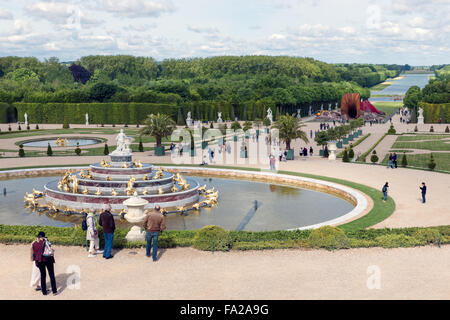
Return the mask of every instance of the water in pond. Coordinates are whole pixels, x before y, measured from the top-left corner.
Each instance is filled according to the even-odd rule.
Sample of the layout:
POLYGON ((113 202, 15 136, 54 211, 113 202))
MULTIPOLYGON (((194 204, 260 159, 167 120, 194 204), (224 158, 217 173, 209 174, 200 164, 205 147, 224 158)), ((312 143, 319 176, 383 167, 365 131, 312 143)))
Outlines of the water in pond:
MULTIPOLYGON (((404 95, 410 87, 415 85, 421 88, 425 87, 428 83, 430 74, 406 74, 402 79, 396 80, 389 86, 380 91, 372 91, 370 95, 404 95)), ((374 97, 369 100, 374 101, 395 101, 391 99, 389 100, 372 100, 378 97, 374 97)), ((388 97, 384 97, 385 99, 388 97)))
MULTIPOLYGON (((63 146, 66 147, 73 147, 77 146, 77 142, 80 146, 92 145, 95 144, 102 142, 102 141, 98 139, 94 139, 72 138, 67 138, 63 146)), ((53 147, 61 147, 61 145, 57 145, 56 143, 56 139, 45 139, 43 140, 39 140, 31 141, 23 143, 24 148, 25 147, 47 147, 49 143, 53 147)))
MULTIPOLYGON (((219 205, 215 208, 204 208, 200 211, 189 211, 185 216, 175 215, 167 215, 167 222, 168 230, 189 230, 198 229, 206 225, 218 225, 228 230, 237 230, 258 231, 288 229, 315 224, 336 218, 347 213, 353 209, 353 205, 342 199, 332 195, 305 189, 250 181, 189 176, 190 178, 198 181, 200 185, 206 184, 208 188, 214 187, 219 192, 219 205), (255 209, 255 199, 257 204, 255 209)), ((43 191, 43 186, 50 181, 57 179, 57 177, 41 177, 35 178, 8 180, 0 180, 0 190, 6 187, 7 192, 6 196, 0 195, 0 224, 31 225, 70 226, 81 223, 81 218, 77 216, 50 218, 46 213, 30 213, 29 209, 24 208, 23 199, 25 192, 31 192, 33 188, 43 191)), ((128 227, 130 226, 117 220, 117 227, 128 227)))

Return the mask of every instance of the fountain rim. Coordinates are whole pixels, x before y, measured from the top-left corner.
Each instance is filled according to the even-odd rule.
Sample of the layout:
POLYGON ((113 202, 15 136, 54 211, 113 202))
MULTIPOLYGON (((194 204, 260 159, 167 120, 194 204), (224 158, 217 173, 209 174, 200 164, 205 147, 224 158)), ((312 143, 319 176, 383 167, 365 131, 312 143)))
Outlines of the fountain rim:
MULTIPOLYGON (((317 179, 286 174, 280 174, 272 172, 262 171, 254 171, 230 169, 195 167, 171 166, 164 166, 163 164, 164 169, 190 171, 197 171, 195 170, 225 173, 233 173, 238 178, 249 174, 264 177, 272 177, 274 181, 278 178, 295 181, 300 181, 309 183, 323 185, 327 187, 341 191, 350 196, 356 203, 355 207, 349 212, 337 218, 306 226, 286 229, 288 231, 315 229, 323 226, 344 224, 349 222, 360 215, 367 210, 366 214, 369 212, 368 209, 369 204, 363 192, 354 189, 340 184, 317 179)), ((0 173, 9 173, 30 172, 54 170, 58 170, 83 169, 88 167, 84 166, 77 167, 73 166, 68 167, 56 167, 27 169, 19 169, 7 170, 0 172, 0 173)))
MULTIPOLYGON (((51 136, 51 137, 22 140, 15 142, 16 146, 22 144, 26 147, 39 148, 47 148, 47 146, 40 147, 38 146, 26 146, 24 145, 26 143, 43 141, 52 140, 57 140, 58 138, 71 139, 77 139, 92 140, 99 141, 93 144, 85 145, 83 146, 92 146, 98 144, 100 144, 106 141, 106 139, 97 137, 76 136, 61 136, 55 137, 51 136)), ((63 146, 66 147, 70 147, 72 148, 77 146, 63 146)))

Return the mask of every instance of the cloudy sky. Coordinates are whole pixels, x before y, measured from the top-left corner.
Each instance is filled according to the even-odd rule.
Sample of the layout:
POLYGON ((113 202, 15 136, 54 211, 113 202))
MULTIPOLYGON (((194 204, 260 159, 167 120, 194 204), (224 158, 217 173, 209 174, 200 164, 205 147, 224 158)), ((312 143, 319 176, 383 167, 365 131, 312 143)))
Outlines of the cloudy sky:
POLYGON ((222 55, 284 55, 310 57, 327 62, 390 63, 417 65, 426 65, 450 63, 450 0, 243 0, 35 0, 0 0, 0 55, 34 56, 41 59, 56 56, 62 61, 75 60, 82 56, 94 54, 128 54, 153 57, 157 59, 188 57, 204 57, 222 55))

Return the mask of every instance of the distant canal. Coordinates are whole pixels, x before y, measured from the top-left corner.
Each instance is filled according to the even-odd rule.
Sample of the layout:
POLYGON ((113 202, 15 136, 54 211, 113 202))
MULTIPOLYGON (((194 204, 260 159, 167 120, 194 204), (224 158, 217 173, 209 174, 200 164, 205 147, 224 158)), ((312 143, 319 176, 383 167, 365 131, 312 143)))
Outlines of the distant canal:
MULTIPOLYGON (((404 95, 409 88, 414 85, 418 86, 422 89, 429 81, 429 76, 432 74, 406 74, 402 79, 393 81, 393 84, 387 87, 380 91, 372 91, 370 95, 393 95, 391 96, 400 95, 404 95)), ((394 100, 395 97, 371 97, 369 100, 373 102, 380 101, 402 101, 400 100, 394 100)))

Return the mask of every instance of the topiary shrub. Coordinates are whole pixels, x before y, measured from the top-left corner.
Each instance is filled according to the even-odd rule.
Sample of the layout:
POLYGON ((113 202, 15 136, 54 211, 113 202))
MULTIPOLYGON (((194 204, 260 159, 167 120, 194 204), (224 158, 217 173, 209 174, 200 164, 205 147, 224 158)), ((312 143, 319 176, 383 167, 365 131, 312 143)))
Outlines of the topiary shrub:
POLYGON ((408 165, 407 160, 406 153, 404 153, 402 158, 401 163, 402 167, 406 167, 408 165))
POLYGON ((18 128, 18 130, 21 131, 22 129, 19 123, 18 128))
POLYGON ((418 132, 418 129, 417 124, 414 129, 414 132, 418 132))
POLYGON ((77 146, 75 150, 75 154, 79 156, 81 155, 81 149, 79 147, 79 143, 77 143, 77 146))
POLYGON ((104 127, 104 123, 101 123, 101 127, 104 127))
POLYGON ((413 237, 402 234, 388 234, 380 236, 379 236, 375 238, 376 241, 378 245, 384 248, 408 247, 424 244, 424 241, 418 240, 413 237))
POLYGON ((10 124, 8 127, 8 131, 12 131, 10 124))
POLYGON ((21 143, 19 146, 19 157, 25 157, 25 153, 23 147, 23 146, 21 143))
POLYGON ((104 155, 109 155, 109 149, 107 143, 105 143, 104 151, 104 155))
POLYGON ((390 128, 387 133, 390 134, 396 134, 396 131, 393 125, 391 124, 390 128))
POLYGON ((308 240, 312 247, 319 248, 325 248, 329 250, 335 249, 348 248, 349 246, 349 240, 344 231, 336 227, 328 226, 324 226, 317 229, 312 230, 309 236, 308 240))
POLYGON ((450 131, 449 126, 446 126, 445 133, 450 133, 450 131))
POLYGON ((208 225, 199 230, 194 237, 193 242, 194 247, 200 250, 207 251, 227 251, 231 249, 232 240, 229 233, 221 227, 212 225, 208 225))
POLYGON ((39 130, 39 126, 40 125, 36 124, 35 129, 38 130, 39 130))
POLYGON ((28 124, 26 128, 28 130, 30 130, 30 126, 28 124))
POLYGON ((47 154, 48 156, 52 156, 53 154, 53 153, 50 143, 48 143, 47 154))
POLYGON ((428 163, 428 167, 430 170, 434 170, 435 166, 436 168, 436 162, 435 164, 434 158, 432 154, 430 154, 430 159, 428 163))
POLYGON ((112 127, 115 127, 115 123, 112 123, 112 127))
POLYGON ((430 131, 428 132, 434 132, 434 129, 432 125, 430 128, 430 131))
POLYGON ((124 127, 128 127, 128 123, 125 123, 124 127))
POLYGON ((348 155, 350 159, 353 159, 355 155, 354 152, 353 148, 351 147, 349 151, 348 155))
POLYGON ((65 129, 69 129, 70 127, 69 122, 65 117, 62 128, 65 129))
POLYGON ((347 151, 345 148, 343 155, 343 160, 341 161, 345 162, 349 162, 349 156, 347 151))
POLYGON ((210 123, 210 128, 213 129, 214 127, 213 122, 210 123))
POLYGON ((138 148, 139 152, 144 152, 144 149, 142 141, 140 139, 138 148))
POLYGON ((414 238, 418 239, 427 243, 438 243, 438 242, 440 238, 440 234, 438 230, 426 228, 424 229, 419 229, 413 234, 414 238))
POLYGON ((379 159, 376 153, 376 150, 373 150, 372 154, 370 159, 372 163, 377 163, 379 159))

